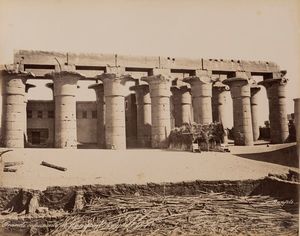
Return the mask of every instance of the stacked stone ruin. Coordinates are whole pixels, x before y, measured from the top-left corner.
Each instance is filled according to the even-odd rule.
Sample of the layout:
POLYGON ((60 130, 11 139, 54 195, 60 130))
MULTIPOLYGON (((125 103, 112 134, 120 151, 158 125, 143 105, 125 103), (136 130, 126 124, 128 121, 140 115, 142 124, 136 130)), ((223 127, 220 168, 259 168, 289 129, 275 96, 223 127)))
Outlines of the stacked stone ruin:
POLYGON ((27 94, 32 85, 25 82, 29 79, 34 79, 38 80, 51 79, 54 83, 46 85, 53 90, 53 98, 55 105, 55 133, 54 148, 77 148, 76 119, 76 93, 78 80, 94 80, 96 84, 89 86, 96 92, 97 110, 97 141, 99 148, 118 149, 126 149, 125 116, 125 95, 130 91, 135 92, 137 111, 137 139, 140 147, 164 148, 171 130, 171 108, 174 114, 175 124, 178 127, 185 123, 197 122, 203 124, 207 124, 214 121, 223 122, 225 114, 226 93, 230 93, 233 105, 234 137, 234 145, 253 145, 258 138, 259 134, 257 106, 260 102, 257 98, 262 85, 266 88, 269 105, 269 117, 271 129, 271 143, 284 143, 288 136, 288 124, 286 110, 286 83, 285 72, 280 70, 279 66, 272 62, 234 60, 192 59, 161 57, 126 56, 111 54, 79 54, 20 50, 15 53, 13 65, 1 66, 1 77, 2 105, 1 140, 2 146, 12 148, 23 148, 26 141, 26 112, 27 94), (260 76, 264 79, 258 85, 253 77, 260 76), (135 85, 130 87, 125 85, 130 81, 134 81, 135 85))

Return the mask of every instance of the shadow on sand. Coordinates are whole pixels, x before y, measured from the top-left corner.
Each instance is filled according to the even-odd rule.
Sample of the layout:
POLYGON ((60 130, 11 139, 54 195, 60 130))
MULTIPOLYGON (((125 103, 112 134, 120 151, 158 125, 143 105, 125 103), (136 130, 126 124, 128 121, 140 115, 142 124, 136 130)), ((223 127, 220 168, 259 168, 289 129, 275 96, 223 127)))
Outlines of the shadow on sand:
POLYGON ((294 167, 298 168, 299 166, 299 157, 297 156, 296 149, 296 145, 288 147, 287 147, 277 150, 266 152, 257 153, 237 154, 233 154, 236 156, 249 159, 254 160, 272 163, 286 166, 290 167, 294 167))

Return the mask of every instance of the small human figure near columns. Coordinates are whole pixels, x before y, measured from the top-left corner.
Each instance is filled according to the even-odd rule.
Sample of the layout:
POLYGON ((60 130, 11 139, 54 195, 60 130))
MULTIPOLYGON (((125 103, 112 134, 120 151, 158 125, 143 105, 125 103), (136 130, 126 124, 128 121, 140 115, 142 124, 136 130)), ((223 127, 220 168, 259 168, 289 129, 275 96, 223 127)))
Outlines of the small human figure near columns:
POLYGON ((130 90, 135 91, 136 100, 137 112, 137 138, 138 146, 141 147, 151 147, 151 99, 150 95, 149 86, 148 84, 140 84, 142 85, 137 85, 130 87, 130 90))
POLYGON ((259 85, 263 85, 266 89, 268 99, 269 103, 269 113, 270 129, 271 143, 284 143, 287 139, 289 134, 288 125, 287 113, 286 108, 286 86, 288 79, 284 78, 285 73, 281 73, 277 78, 270 79, 266 79, 258 83, 259 85))
POLYGON ((87 88, 94 90, 96 94, 97 112, 97 144, 99 148, 104 148, 106 147, 105 140, 105 104, 104 91, 104 87, 102 83, 98 83, 96 84, 91 85, 87 88))
POLYGON ((3 75, 4 80, 3 103, 4 104, 3 109, 3 135, 2 139, 4 147, 13 148, 24 148, 24 131, 25 126, 24 124, 26 115, 25 96, 26 92, 25 90, 25 86, 27 79, 34 78, 34 75, 25 71, 20 70, 19 65, 11 65, 6 68, 3 75))
POLYGON ((182 85, 184 86, 173 86, 171 87, 171 91, 173 95, 174 108, 175 112, 175 126, 178 127, 182 126, 185 123, 192 123, 191 110, 191 95, 190 93, 191 89, 186 85, 182 85))
POLYGON ((192 103, 193 108, 194 120, 196 123, 203 124, 208 124, 212 122, 212 82, 211 75, 212 75, 211 71, 201 70, 196 70, 196 74, 195 76, 191 76, 183 79, 183 81, 188 83, 191 85, 192 103))
POLYGON ((53 91, 55 106, 55 128, 54 143, 54 147, 59 148, 77 148, 77 135, 76 112, 76 104, 77 84, 78 80, 84 78, 84 77, 75 71, 75 65, 64 65, 63 68, 56 67, 56 71, 46 75, 46 78, 49 78, 53 80, 53 91))
POLYGON ((256 141, 259 139, 260 134, 258 120, 258 112, 259 114, 258 107, 258 98, 259 92, 261 89, 261 87, 257 85, 253 84, 250 88, 251 96, 250 100, 251 106, 252 125, 253 133, 253 140, 256 141))
POLYGON ((125 108, 126 82, 135 80, 129 75, 125 75, 125 68, 120 68, 108 67, 106 72, 96 77, 103 82, 104 89, 105 103, 105 134, 106 148, 111 149, 115 149, 119 150, 126 149, 126 135, 125 112, 125 108))
POLYGON ((149 84, 151 101, 151 119, 152 123, 151 128, 151 142, 152 148, 163 148, 167 147, 168 143, 168 137, 170 133, 171 129, 170 104, 170 100, 171 92, 170 90, 172 82, 172 78, 169 70, 163 69, 153 69, 152 73, 153 75, 141 78, 142 81, 146 81, 149 84))
POLYGON ((224 84, 229 85, 232 99, 233 99, 233 110, 234 132, 234 145, 243 145, 248 146, 253 145, 253 135, 251 114, 250 95, 251 97, 250 90, 250 79, 248 75, 244 72, 236 72, 235 77, 228 78, 223 81, 224 84))

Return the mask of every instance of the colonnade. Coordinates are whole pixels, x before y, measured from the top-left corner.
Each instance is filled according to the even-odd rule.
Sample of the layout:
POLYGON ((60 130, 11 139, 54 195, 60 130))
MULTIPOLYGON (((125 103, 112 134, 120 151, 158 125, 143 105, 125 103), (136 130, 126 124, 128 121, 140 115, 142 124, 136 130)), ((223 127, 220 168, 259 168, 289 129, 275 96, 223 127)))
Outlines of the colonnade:
MULTIPOLYGON (((226 93, 230 91, 233 103, 234 136, 236 145, 252 145, 259 135, 259 129, 257 121, 258 110, 257 109, 258 101, 257 97, 260 87, 251 83, 250 76, 244 72, 235 72, 234 76, 227 77, 221 80, 212 80, 212 71, 196 70, 194 74, 182 80, 186 85, 172 86, 172 77, 169 69, 152 69, 148 76, 142 77, 143 84, 138 83, 130 88, 136 94, 137 116, 137 138, 139 147, 165 148, 167 144, 167 140, 171 130, 170 104, 172 95, 175 111, 175 125, 180 126, 185 123, 195 122, 205 124, 215 121, 223 122, 225 114, 226 93)), ((96 77, 103 82, 89 86, 89 88, 95 90, 97 100, 97 143, 100 148, 117 149, 126 149, 125 119, 125 97, 128 89, 126 83, 134 80, 130 75, 126 75, 125 68, 109 68, 106 72, 96 77)), ((53 92, 55 104, 55 140, 54 147, 59 148, 77 148, 76 118, 76 96, 77 82, 84 77, 75 71, 75 67, 68 65, 44 76, 53 80, 53 92)), ((25 73, 6 73, 5 78, 4 100, 3 139, 4 147, 24 147, 24 134, 26 134, 26 123, 24 119, 26 112, 26 94, 32 86, 26 83, 27 79, 33 76, 25 73)), ((285 90, 286 78, 266 79, 258 84, 266 87, 269 102, 271 133, 271 143, 281 143, 285 141, 288 135, 288 130, 285 103, 285 90)))

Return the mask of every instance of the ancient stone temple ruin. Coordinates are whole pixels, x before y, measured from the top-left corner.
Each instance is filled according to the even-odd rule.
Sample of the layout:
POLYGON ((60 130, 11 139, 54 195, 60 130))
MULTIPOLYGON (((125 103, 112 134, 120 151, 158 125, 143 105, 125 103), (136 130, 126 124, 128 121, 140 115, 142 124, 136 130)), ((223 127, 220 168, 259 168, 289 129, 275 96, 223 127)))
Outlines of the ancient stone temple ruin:
POLYGON ((286 82, 285 73, 275 63, 256 61, 201 59, 192 59, 160 57, 127 56, 112 54, 79 54, 21 50, 15 53, 13 65, 2 65, 1 70, 0 88, 2 92, 1 111, 1 143, 3 147, 22 148, 29 142, 34 143, 36 139, 43 140, 51 146, 57 148, 76 148, 80 140, 97 143, 99 148, 118 149, 124 149, 129 146, 160 148, 166 147, 168 136, 173 126, 178 127, 185 123, 195 122, 205 124, 215 121, 222 122, 224 118, 226 101, 225 97, 226 93, 230 93, 233 106, 234 139, 235 145, 252 145, 258 138, 259 134, 257 106, 259 102, 257 96, 262 86, 266 88, 269 105, 269 114, 271 143, 284 143, 288 136, 288 125, 286 107, 286 82), (30 79, 37 80, 53 80, 46 86, 53 91, 53 101, 28 101, 27 97, 29 89, 34 86, 25 82, 30 79), (86 80, 95 83, 88 87, 96 93, 96 102, 82 102, 75 100, 79 80, 86 80), (258 75, 263 79, 258 84, 255 79, 258 75), (38 122, 34 118, 45 118, 38 122))

